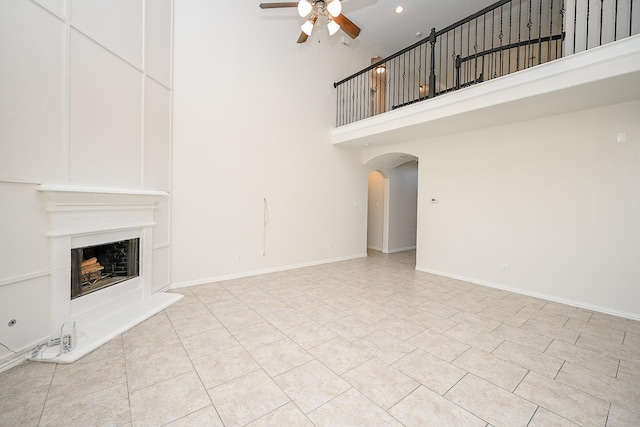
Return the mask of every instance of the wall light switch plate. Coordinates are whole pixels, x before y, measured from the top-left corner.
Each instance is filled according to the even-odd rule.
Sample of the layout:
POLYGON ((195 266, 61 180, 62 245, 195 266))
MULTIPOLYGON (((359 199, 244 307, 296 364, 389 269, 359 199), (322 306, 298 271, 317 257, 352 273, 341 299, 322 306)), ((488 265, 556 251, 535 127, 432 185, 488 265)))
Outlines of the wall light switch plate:
POLYGON ((626 133, 624 132, 618 132, 616 136, 617 141, 618 143, 622 143, 626 142, 626 133))

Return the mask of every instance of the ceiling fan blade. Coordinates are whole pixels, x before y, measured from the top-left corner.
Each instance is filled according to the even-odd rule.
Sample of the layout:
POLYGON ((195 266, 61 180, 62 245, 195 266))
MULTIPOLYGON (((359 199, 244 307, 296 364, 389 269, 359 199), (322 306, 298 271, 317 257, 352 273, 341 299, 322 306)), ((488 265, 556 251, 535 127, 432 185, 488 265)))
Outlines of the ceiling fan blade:
POLYGON ((260 3, 259 7, 263 9, 274 8, 298 7, 298 2, 278 2, 274 3, 260 3))
POLYGON ((358 26, 348 19, 344 14, 340 14, 340 15, 336 17, 332 17, 335 22, 340 25, 341 29, 348 35, 353 39, 357 38, 361 30, 358 26))

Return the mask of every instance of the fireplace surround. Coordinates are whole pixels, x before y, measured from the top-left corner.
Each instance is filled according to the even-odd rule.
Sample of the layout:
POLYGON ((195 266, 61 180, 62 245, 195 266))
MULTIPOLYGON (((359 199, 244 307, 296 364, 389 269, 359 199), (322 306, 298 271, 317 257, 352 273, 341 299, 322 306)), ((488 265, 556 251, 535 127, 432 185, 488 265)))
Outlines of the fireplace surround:
POLYGON ((76 322, 76 347, 74 351, 60 354, 56 345, 34 359, 66 363, 74 361, 144 320, 161 311, 181 298, 178 294, 154 292, 152 277, 152 240, 156 203, 169 194, 161 191, 42 184, 37 189, 47 200, 46 209, 49 219, 50 265, 50 292, 49 339, 59 338, 61 328, 65 323, 76 322), (125 280, 72 298, 72 253, 77 249, 108 245, 124 241, 137 241, 138 272, 125 280))

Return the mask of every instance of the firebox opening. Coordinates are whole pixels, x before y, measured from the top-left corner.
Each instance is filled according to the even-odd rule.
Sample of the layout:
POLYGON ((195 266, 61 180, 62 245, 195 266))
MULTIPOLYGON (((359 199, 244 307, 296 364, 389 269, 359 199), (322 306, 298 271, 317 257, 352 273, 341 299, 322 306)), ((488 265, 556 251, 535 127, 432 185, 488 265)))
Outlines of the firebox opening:
POLYGON ((71 299, 73 299, 139 276, 139 238, 73 249, 71 251, 71 299))

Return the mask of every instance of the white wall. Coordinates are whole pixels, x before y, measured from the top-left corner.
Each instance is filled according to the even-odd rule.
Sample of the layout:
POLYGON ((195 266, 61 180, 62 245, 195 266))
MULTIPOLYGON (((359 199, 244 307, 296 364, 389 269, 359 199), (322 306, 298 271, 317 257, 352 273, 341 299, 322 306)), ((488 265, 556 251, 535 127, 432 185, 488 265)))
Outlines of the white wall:
POLYGON ((379 251, 383 251, 384 247, 384 243, 385 211, 385 179, 381 172, 377 171, 372 171, 368 177, 368 200, 367 223, 367 248, 379 251))
MULTIPOLYGON (((36 190, 38 184, 70 184, 170 191, 171 147, 171 72, 172 0, 120 0, 107 2, 96 0, 3 0, 0 4, 0 121, 0 229, 3 255, 0 260, 0 341, 16 350, 25 349, 48 335, 49 283, 49 242, 46 236, 48 228, 44 202, 36 190), (8 327, 8 320, 17 319, 16 327, 8 327)), ((158 206, 154 236, 154 290, 169 286, 168 260, 169 248, 169 199, 158 206)), ((0 366, 12 356, 0 347, 0 366)))
POLYGON ((403 151, 418 156, 420 164, 417 268, 572 303, 640 319, 640 191, 640 101, 626 103, 465 133, 455 134, 392 147, 394 151, 403 151), (626 132, 626 143, 616 143, 617 132, 626 132), (440 199, 438 205, 428 202, 433 197, 440 199), (504 263, 508 271, 501 271, 504 263))
POLYGON ((388 252, 391 253, 415 248, 416 244, 417 214, 418 180, 418 164, 414 161, 398 166, 390 172, 389 183, 389 213, 388 252))
POLYGON ((177 286, 304 264, 365 255, 366 251, 367 176, 357 150, 344 150, 330 145, 330 129, 335 119, 335 92, 331 84, 369 64, 372 52, 358 47, 357 39, 347 46, 340 43, 341 33, 329 38, 325 28, 316 28, 308 43, 296 45, 301 22, 294 9, 261 10, 256 2, 213 2, 206 0, 185 0, 176 2, 175 14, 174 141, 172 228, 172 282, 177 286), (266 256, 263 256, 263 198, 268 200, 269 218, 266 233, 266 256))

